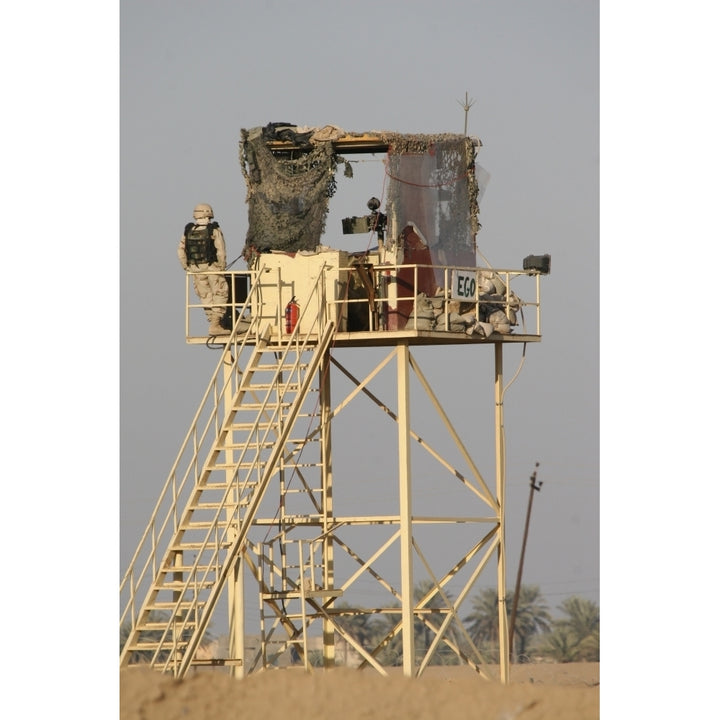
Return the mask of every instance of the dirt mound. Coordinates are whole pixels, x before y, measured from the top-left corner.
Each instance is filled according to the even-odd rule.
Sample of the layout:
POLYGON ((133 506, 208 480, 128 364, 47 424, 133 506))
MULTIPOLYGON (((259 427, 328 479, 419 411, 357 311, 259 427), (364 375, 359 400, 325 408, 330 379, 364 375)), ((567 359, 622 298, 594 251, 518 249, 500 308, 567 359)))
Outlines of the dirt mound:
POLYGON ((189 718, 193 720, 224 720, 259 717, 265 720, 337 720, 401 719, 434 720, 447 714, 496 720, 541 720, 597 720, 599 716, 599 663, 577 663, 573 664, 542 664, 513 666, 509 685, 502 685, 495 680, 486 681, 467 668, 431 667, 419 678, 410 679, 395 671, 386 678, 373 671, 360 671, 340 668, 327 671, 317 670, 310 673, 298 668, 264 671, 240 680, 215 672, 197 672, 180 681, 145 669, 127 669, 120 672, 120 720, 169 720, 189 718))

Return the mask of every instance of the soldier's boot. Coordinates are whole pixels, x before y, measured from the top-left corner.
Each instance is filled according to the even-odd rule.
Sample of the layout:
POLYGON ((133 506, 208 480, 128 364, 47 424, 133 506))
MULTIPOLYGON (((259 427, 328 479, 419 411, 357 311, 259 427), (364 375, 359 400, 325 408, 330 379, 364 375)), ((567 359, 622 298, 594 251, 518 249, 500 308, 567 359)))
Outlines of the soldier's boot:
POLYGON ((213 318, 210 322, 208 333, 211 336, 229 335, 231 331, 229 329, 222 327, 218 318, 213 318))

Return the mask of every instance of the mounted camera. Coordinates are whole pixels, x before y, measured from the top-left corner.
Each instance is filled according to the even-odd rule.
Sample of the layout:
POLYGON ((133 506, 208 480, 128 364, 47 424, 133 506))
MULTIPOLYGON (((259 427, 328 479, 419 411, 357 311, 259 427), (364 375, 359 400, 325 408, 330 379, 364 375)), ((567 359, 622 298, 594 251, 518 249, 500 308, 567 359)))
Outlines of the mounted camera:
POLYGON ((343 234, 355 234, 376 231, 379 240, 383 240, 387 221, 387 216, 379 211, 380 201, 377 197, 373 197, 367 202, 367 206, 371 211, 370 215, 360 216, 354 216, 342 219, 342 224, 343 234))

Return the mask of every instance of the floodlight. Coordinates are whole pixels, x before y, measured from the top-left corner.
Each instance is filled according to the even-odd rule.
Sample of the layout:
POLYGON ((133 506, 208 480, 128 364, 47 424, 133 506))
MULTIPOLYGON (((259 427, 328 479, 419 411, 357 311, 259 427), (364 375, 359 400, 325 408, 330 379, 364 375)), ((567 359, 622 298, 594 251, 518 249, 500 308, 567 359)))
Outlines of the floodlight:
POLYGON ((551 257, 548 253, 540 256, 536 255, 530 255, 524 258, 523 263, 523 269, 526 270, 534 271, 540 274, 550 274, 551 257))

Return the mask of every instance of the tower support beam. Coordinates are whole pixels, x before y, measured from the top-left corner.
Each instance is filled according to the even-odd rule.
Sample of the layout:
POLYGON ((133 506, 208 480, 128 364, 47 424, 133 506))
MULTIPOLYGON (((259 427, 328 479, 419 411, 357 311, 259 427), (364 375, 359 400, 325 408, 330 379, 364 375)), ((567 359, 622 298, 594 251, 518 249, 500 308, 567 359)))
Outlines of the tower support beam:
POLYGON ((407 677, 413 677, 415 662, 413 608, 412 529, 410 437, 409 360, 409 348, 407 343, 400 343, 398 346, 397 361, 398 399, 398 442, 400 521, 401 587, 402 601, 402 624, 403 674, 407 677))
POLYGON ((509 641, 506 599, 506 562, 505 539, 505 495, 506 473, 506 457, 503 400, 504 393, 503 378, 503 343, 495 343, 495 371, 494 375, 495 415, 496 480, 496 490, 499 509, 499 532, 497 575, 498 605, 498 629, 500 680, 503 684, 509 683, 509 641))
MULTIPOLYGON (((228 600, 228 624, 229 628, 228 651, 230 657, 238 660, 237 664, 232 665, 230 672, 235 678, 242 678, 245 674, 245 643, 244 620, 245 615, 244 600, 244 578, 242 570, 242 557, 238 555, 230 572, 227 586, 228 600)), ((226 347, 223 353, 225 360, 223 367, 223 394, 225 406, 230 408, 233 398, 232 374, 234 370, 230 349, 226 347)), ((231 448, 233 440, 233 430, 229 430, 228 446, 225 452, 227 468, 225 472, 227 485, 233 486, 234 475, 232 469, 234 462, 233 452, 231 448)), ((227 509, 229 523, 237 522, 237 518, 232 517, 233 510, 227 509)), ((230 541, 235 539, 236 529, 230 536, 230 541)), ((231 492, 235 496, 237 492, 234 488, 231 492)), ((237 501, 237 497, 233 497, 233 504, 237 501)))

